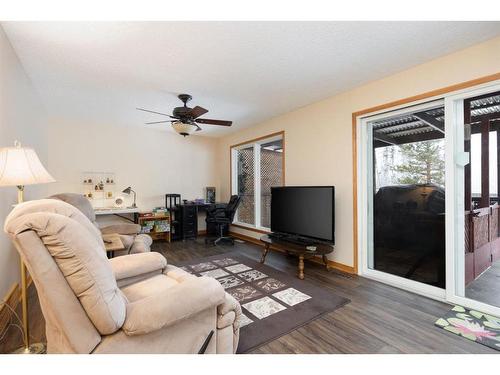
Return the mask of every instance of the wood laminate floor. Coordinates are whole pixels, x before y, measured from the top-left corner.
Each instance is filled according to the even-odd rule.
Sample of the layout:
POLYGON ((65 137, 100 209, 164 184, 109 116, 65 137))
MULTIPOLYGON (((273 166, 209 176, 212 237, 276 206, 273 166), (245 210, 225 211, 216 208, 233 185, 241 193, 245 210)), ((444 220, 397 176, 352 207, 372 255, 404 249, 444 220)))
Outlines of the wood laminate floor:
MULTIPOLYGON (((351 302, 345 306, 311 322, 292 332, 256 349, 252 353, 493 353, 499 353, 492 349, 459 337, 434 326, 435 320, 443 315, 450 309, 448 305, 407 292, 367 279, 333 270, 329 272, 323 267, 306 261, 306 279, 322 287, 330 289, 339 295, 349 298, 351 302)), ((171 264, 178 262, 234 251, 256 260, 260 259, 261 248, 255 245, 246 243, 236 243, 234 247, 227 245, 214 247, 205 245, 202 237, 196 240, 170 243, 158 242, 153 245, 154 250, 163 253, 171 264)), ((285 272, 295 273, 297 269, 297 259, 280 253, 270 252, 266 259, 266 264, 285 272)), ((30 313, 33 337, 38 340, 43 339, 43 319, 36 298, 36 293, 32 289, 30 313)), ((0 342, 0 352, 7 352, 20 344, 20 336, 16 329, 11 329, 4 342, 0 342)))

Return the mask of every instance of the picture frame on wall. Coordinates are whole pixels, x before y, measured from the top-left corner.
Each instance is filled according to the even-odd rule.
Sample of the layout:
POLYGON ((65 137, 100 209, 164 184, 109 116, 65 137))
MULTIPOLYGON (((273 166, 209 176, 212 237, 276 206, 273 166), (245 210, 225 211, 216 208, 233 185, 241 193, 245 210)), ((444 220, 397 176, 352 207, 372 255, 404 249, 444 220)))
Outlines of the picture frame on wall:
POLYGON ((216 191, 215 187, 206 187, 206 191, 205 198, 206 203, 215 203, 216 201, 216 191))

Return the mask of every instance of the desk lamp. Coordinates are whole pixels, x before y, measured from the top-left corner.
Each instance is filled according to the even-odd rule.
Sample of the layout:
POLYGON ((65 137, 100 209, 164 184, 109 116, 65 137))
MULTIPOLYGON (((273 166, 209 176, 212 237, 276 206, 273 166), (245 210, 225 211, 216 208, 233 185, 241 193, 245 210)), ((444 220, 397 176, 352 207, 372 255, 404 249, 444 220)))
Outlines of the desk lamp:
POLYGON ((132 190, 130 186, 128 187, 122 191, 124 193, 129 195, 132 191, 134 195, 134 200, 132 206, 130 207, 135 208, 137 207, 136 202, 136 192, 133 190, 132 190))

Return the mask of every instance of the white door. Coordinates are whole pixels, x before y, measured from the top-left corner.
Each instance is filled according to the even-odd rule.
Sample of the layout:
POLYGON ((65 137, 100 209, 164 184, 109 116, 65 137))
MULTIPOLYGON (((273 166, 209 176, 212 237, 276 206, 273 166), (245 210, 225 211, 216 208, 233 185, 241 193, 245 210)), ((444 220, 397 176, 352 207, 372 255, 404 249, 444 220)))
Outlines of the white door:
POLYGON ((446 297, 447 301, 495 315, 500 316, 500 249, 498 196, 499 181, 500 111, 500 83, 494 82, 445 97, 446 128, 448 148, 446 158, 447 181, 446 200, 447 208, 446 239, 447 279, 446 297))
POLYGON ((445 222, 446 216, 445 195, 445 152, 446 146, 444 100, 435 100, 359 119, 358 120, 358 181, 359 271, 361 275, 437 299, 444 299, 446 274, 445 259, 445 222))

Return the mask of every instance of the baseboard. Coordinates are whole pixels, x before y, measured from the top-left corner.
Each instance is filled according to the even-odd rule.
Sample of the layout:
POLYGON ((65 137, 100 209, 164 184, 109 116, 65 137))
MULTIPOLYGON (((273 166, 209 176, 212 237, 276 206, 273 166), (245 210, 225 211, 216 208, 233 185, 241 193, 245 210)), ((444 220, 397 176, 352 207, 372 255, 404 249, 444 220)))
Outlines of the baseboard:
POLYGON ((206 235, 207 234, 207 230, 198 230, 197 234, 200 236, 206 235))
MULTIPOLYGON (((5 302, 15 311, 21 301, 21 290, 20 285, 16 283, 12 285, 5 297, 0 301, 5 302)), ((0 333, 4 331, 11 319, 11 314, 12 314, 11 310, 4 305, 0 306, 0 333)), ((28 275, 27 285, 29 289, 32 282, 32 278, 28 275)))
POLYGON ((234 237, 263 247, 263 246, 262 242, 258 239, 245 235, 231 231, 229 231, 229 234, 234 237))
MULTIPOLYGON (((353 266, 349 266, 341 263, 330 260, 328 260, 328 266, 334 269, 347 273, 352 274, 357 274, 353 266)), ((255 244, 259 246, 264 247, 264 245, 259 239, 249 236, 234 232, 230 231, 229 234, 234 237, 251 243, 255 244)), ((324 265, 322 259, 316 257, 309 259, 309 260, 319 264, 324 265)), ((274 251, 285 252, 282 250, 273 248, 274 251)))

